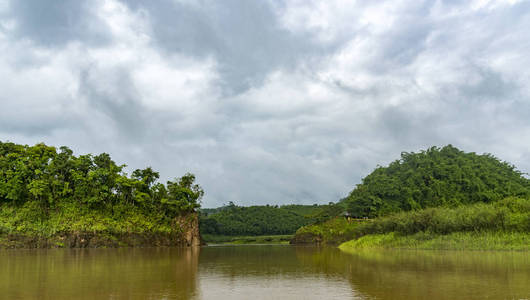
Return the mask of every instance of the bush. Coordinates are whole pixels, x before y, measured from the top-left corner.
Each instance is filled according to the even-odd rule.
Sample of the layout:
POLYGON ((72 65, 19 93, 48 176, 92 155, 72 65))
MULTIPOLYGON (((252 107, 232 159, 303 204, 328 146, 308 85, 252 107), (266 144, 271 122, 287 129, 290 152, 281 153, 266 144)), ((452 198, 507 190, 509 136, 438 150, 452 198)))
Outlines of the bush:
POLYGON ((490 204, 479 203, 472 205, 456 207, 457 208, 428 208, 423 210, 397 213, 389 216, 376 219, 360 224, 354 231, 354 236, 358 237, 370 234, 381 234, 393 232, 403 235, 409 235, 420 232, 429 232, 439 234, 447 234, 455 232, 483 231, 487 230, 492 231, 501 231, 526 232, 530 231, 530 199, 510 197, 496 203, 490 204))

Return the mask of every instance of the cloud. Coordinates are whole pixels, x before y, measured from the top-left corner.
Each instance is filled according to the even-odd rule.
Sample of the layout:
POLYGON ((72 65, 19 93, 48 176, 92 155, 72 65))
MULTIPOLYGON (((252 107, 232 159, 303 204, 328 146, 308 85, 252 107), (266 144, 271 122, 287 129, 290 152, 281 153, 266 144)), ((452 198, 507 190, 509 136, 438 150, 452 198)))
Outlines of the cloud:
POLYGON ((37 43, 47 46, 61 46, 73 40, 77 40, 94 45, 97 45, 108 41, 107 28, 96 15, 93 7, 94 1, 78 1, 74 0, 60 1, 40 1, 22 0, 20 1, 9 1, 8 6, 9 12, 15 22, 15 28, 13 35, 19 38, 27 38, 37 43))
POLYGON ((405 1, 263 1, 152 1, 114 0, 29 2, 1 0, 0 5, 0 127, 0 139, 32 144, 43 141, 53 145, 68 145, 79 153, 109 152, 117 162, 129 164, 128 171, 149 165, 160 171, 164 180, 190 171, 195 173, 206 191, 204 206, 211 207, 232 201, 239 204, 325 203, 341 199, 377 165, 383 165, 398 158, 401 151, 413 151, 450 143, 467 151, 490 152, 528 172, 530 129, 530 39, 527 34, 530 23, 530 1, 424 1, 417 3, 405 1))
POLYGON ((328 47, 313 42, 308 34, 290 32, 278 24, 274 8, 268 1, 253 2, 240 0, 216 1, 164 1, 125 1, 133 11, 143 12, 149 16, 155 46, 168 54, 178 53, 193 57, 201 58, 214 56, 218 64, 219 83, 225 95, 238 94, 254 86, 259 86, 269 73, 278 69, 293 68, 310 57, 317 56, 328 47))

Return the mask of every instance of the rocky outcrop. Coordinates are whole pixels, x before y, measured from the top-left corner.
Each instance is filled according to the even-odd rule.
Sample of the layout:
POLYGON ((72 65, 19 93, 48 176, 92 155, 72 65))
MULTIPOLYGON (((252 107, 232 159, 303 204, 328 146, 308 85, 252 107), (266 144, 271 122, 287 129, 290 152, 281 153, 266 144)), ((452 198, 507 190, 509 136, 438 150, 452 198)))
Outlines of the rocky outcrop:
POLYGON ((199 229, 199 219, 197 213, 193 213, 187 215, 181 216, 176 218, 175 223, 182 232, 182 239, 183 243, 187 246, 201 246, 201 239, 199 229))

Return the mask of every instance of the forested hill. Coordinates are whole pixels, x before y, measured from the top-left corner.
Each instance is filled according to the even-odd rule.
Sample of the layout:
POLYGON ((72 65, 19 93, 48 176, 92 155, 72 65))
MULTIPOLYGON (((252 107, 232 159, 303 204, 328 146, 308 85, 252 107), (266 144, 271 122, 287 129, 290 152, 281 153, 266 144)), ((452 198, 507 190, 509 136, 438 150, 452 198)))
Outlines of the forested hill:
POLYGON ((494 202, 509 196, 528 196, 530 192, 530 181, 512 165, 502 161, 489 154, 467 153, 449 145, 442 148, 434 147, 418 153, 402 153, 401 158, 391 163, 386 167, 378 167, 361 181, 344 201, 350 213, 356 217, 375 217, 401 211, 415 210, 428 207, 436 207, 440 206, 451 207, 479 202, 494 202))
POLYGON ((37 236, 44 239, 71 232, 102 232, 114 234, 159 233, 170 234, 183 231, 175 225, 176 218, 193 213, 199 206, 203 191, 195 182, 195 175, 189 174, 163 184, 158 182, 159 174, 150 168, 134 170, 129 177, 123 170, 126 165, 117 165, 108 154, 74 156, 70 148, 64 147, 57 148, 41 144, 31 146, 0 142, 0 235, 37 236))
POLYGON ((293 234, 298 228, 321 220, 325 220, 342 212, 343 208, 331 203, 326 205, 289 205, 279 206, 269 205, 242 207, 229 202, 229 205, 214 209, 203 209, 200 224, 201 234, 222 235, 234 236, 237 235, 247 235, 251 236, 264 235, 276 235, 293 234))

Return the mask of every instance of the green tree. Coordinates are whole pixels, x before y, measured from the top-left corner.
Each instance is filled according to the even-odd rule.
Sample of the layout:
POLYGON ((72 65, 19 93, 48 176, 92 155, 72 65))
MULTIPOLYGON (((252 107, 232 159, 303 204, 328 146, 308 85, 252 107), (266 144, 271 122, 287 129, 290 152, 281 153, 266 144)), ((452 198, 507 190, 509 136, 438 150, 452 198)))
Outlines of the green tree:
POLYGON ((176 180, 167 182, 167 198, 163 199, 162 200, 167 212, 172 216, 184 213, 189 213, 200 207, 200 201, 204 194, 203 189, 197 184, 195 184, 195 175, 188 173, 176 180))
POLYGON ((449 207, 480 202, 494 202, 509 196, 524 196, 530 193, 530 181, 524 177, 522 173, 516 170, 514 166, 499 160, 490 154, 478 155, 474 153, 465 153, 450 145, 442 148, 434 147, 418 153, 411 153, 403 152, 400 159, 391 163, 386 167, 378 167, 370 174, 363 179, 344 201, 347 205, 349 213, 357 217, 376 217, 390 214, 394 212, 416 210, 428 207, 444 206, 449 207))
POLYGON ((168 215, 173 216, 193 212, 200 206, 200 201, 204 193, 201 187, 195 183, 195 176, 189 173, 174 181, 169 181, 167 186, 157 182, 159 174, 150 167, 135 170, 130 177, 122 171, 126 165, 117 165, 106 152, 95 156, 90 154, 75 156, 72 150, 67 147, 60 147, 58 152, 55 147, 38 144, 34 146, 27 146, 0 142, 0 205, 5 203, 10 205, 21 206, 29 202, 35 202, 44 210, 66 203, 72 203, 83 209, 104 211, 110 208, 112 212, 119 207, 116 211, 126 211, 126 207, 134 207, 150 214, 155 212, 161 215, 168 215))

